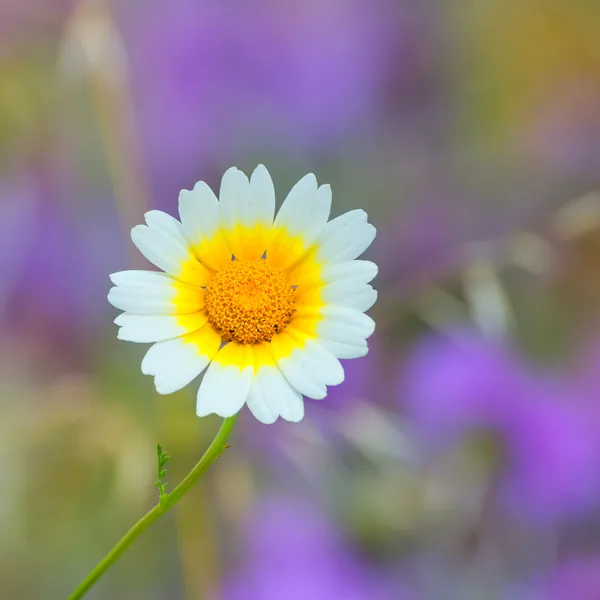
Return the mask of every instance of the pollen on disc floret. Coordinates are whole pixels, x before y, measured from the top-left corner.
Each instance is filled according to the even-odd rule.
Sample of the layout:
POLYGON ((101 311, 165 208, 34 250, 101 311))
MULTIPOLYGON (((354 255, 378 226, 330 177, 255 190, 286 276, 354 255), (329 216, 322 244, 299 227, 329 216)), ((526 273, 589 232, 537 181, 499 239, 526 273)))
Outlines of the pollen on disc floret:
POLYGON ((290 321, 294 311, 294 291, 283 271, 260 260, 242 261, 234 260, 227 268, 215 274, 206 287, 205 296, 205 305, 209 320, 221 333, 224 340, 250 344, 271 340, 273 336, 283 330, 290 321))

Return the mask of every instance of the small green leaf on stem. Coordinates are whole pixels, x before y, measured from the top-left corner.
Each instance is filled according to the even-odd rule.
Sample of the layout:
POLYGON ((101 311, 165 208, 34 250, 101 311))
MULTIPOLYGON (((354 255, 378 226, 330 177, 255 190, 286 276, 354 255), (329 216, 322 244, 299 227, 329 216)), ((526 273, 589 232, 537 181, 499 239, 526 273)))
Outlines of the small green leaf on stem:
POLYGON ((159 489, 159 501, 162 505, 163 500, 168 494, 166 491, 167 483, 163 481, 168 469, 164 468, 167 462, 170 457, 164 452, 161 444, 157 442, 156 450, 157 458, 157 481, 153 484, 159 489))

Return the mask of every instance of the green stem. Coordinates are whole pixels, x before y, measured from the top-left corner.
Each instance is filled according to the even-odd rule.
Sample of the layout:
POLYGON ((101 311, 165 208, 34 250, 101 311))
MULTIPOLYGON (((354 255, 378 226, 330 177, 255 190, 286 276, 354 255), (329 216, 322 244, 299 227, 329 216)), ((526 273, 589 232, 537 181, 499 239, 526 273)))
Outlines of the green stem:
POLYGON ((130 529, 113 548, 96 566, 69 597, 69 600, 77 600, 83 597, 103 574, 111 567, 136 539, 140 534, 162 515, 168 511, 195 485, 202 475, 219 456, 226 447, 226 441, 232 430, 236 420, 237 415, 224 420, 215 438, 203 456, 181 483, 170 493, 162 497, 159 503, 155 506, 130 529))

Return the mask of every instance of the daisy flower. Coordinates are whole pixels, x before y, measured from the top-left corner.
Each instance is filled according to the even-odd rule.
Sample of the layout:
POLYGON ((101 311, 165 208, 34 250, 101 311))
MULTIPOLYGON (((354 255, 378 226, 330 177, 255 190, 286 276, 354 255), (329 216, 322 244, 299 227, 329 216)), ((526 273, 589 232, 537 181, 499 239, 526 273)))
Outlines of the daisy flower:
POLYGON ((314 174, 305 175, 292 189, 275 217, 275 188, 266 167, 258 166, 250 178, 236 168, 230 168, 222 177, 219 199, 202 180, 191 190, 182 190, 179 197, 180 222, 162 211, 151 211, 145 214, 146 224, 132 228, 132 241, 149 261, 163 271, 124 271, 110 275, 114 286, 107 297, 112 305, 124 312, 116 318, 119 339, 152 344, 142 362, 142 373, 153 375, 157 392, 167 394, 181 389, 206 370, 197 395, 197 415, 202 416, 214 413, 222 417, 234 416, 246 402, 253 415, 263 423, 273 423, 278 417, 297 422, 304 417, 303 396, 319 400, 326 396, 327 386, 341 384, 345 375, 339 360, 364 356, 368 350, 366 339, 374 332, 374 321, 363 313, 374 304, 378 293, 368 284, 378 272, 375 263, 355 259, 372 243, 376 233, 363 210, 353 210, 328 222, 332 198, 330 185, 318 186, 314 174))

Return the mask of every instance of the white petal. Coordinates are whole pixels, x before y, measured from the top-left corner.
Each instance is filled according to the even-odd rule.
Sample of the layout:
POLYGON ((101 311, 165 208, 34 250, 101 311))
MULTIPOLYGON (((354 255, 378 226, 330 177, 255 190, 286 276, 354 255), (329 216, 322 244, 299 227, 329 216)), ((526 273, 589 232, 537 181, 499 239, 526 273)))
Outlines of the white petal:
POLYGON ((302 395, 291 386, 279 369, 271 372, 271 379, 264 382, 264 388, 265 394, 269 402, 278 404, 280 416, 285 420, 291 422, 298 422, 302 420, 304 416, 304 401, 302 395))
POLYGON ((232 355, 244 351, 251 353, 251 348, 242 349, 234 341, 221 348, 207 370, 200 387, 197 398, 197 416, 204 416, 213 413, 225 418, 232 416, 238 412, 246 401, 250 392, 253 375, 253 367, 251 363, 239 365, 232 355))
POLYGON ((329 351, 325 350, 317 341, 309 339, 305 343, 304 349, 306 353, 306 357, 322 381, 326 385, 338 385, 344 381, 344 371, 338 359, 332 355, 329 351))
POLYGON ((355 259, 367 249, 375 238, 376 232, 375 228, 366 221, 367 215, 361 210, 354 210, 334 219, 327 224, 317 241, 318 248, 317 253, 317 260, 329 263, 341 262, 355 259))
POLYGON ((147 224, 150 228, 163 231, 185 246, 187 246, 187 243, 183 234, 182 231, 181 223, 169 214, 159 210, 152 210, 145 213, 144 217, 147 224))
POLYGON ((288 381, 300 393, 314 399, 321 399, 326 397, 326 385, 336 385, 342 382, 344 378, 344 372, 339 360, 323 347, 313 340, 301 335, 289 326, 285 331, 272 339, 271 346, 274 358, 288 381), (290 352, 289 347, 297 346, 290 352))
POLYGON ((144 288, 140 286, 136 288, 122 287, 114 287, 109 290, 108 301, 118 309, 137 315, 167 315, 192 313, 201 309, 203 305, 200 301, 196 302, 191 296, 183 302, 175 301, 177 294, 175 289, 163 288, 144 288))
POLYGON ((333 235, 347 227, 359 223, 367 223, 368 215, 363 209, 355 209, 342 214, 328 222, 326 232, 329 235, 333 235))
POLYGON ((194 245, 198 244, 204 239, 209 239, 213 237, 220 226, 219 205, 217 198, 209 186, 205 182, 201 181, 195 184, 193 190, 181 190, 179 197, 179 212, 182 224, 182 230, 187 240, 194 245))
POLYGON ((308 212, 314 204, 314 200, 317 190, 317 181, 315 175, 311 173, 306 175, 293 186, 283 203, 275 219, 274 226, 284 228, 294 233, 299 233, 303 231, 309 218, 308 212))
POLYGON ((370 261, 358 260, 347 261, 325 265, 321 272, 321 279, 327 283, 331 283, 345 281, 351 282, 355 284, 363 284, 371 282, 376 276, 378 272, 378 268, 376 264, 370 261))
POLYGON ((366 345, 366 337, 360 329, 350 327, 346 324, 339 322, 327 320, 322 320, 317 326, 317 332, 319 339, 326 339, 342 343, 345 343, 353 345, 362 345, 363 341, 366 345))
POLYGON ((332 201, 332 193, 330 185, 326 184, 318 188, 313 208, 308 222, 304 231, 303 237, 311 242, 318 237, 323 230, 329 218, 332 201))
POLYGON ((290 281, 305 290, 320 288, 324 285, 346 283, 358 286, 368 283, 378 274, 378 266, 373 262, 361 260, 352 260, 340 262, 320 264, 310 259, 302 261, 289 272, 290 281))
POLYGON ((326 386, 320 382, 311 371, 305 360, 303 351, 296 349, 288 356, 278 360, 278 365, 286 378, 291 385, 302 394, 313 399, 323 399, 327 394, 326 386))
POLYGON ((142 373, 149 375, 154 375, 154 381, 157 392, 161 394, 169 394, 181 389, 195 378, 206 368, 217 349, 208 347, 202 352, 195 343, 189 343, 188 335, 154 344, 147 352, 142 362, 142 373))
POLYGON ((114 273, 110 275, 110 279, 115 285, 122 286, 142 286, 148 284, 160 286, 161 285, 169 286, 176 283, 176 280, 166 274, 161 272, 142 270, 127 270, 114 273))
MULTIPOLYGON (((252 213, 250 184, 245 174, 233 167, 224 174, 222 181, 220 195, 220 207, 221 223, 226 241, 231 253, 239 260, 249 260, 261 258, 267 248, 268 241, 265 235, 266 231, 257 232, 255 228, 258 224, 256 215, 252 213)), ((271 225, 261 224, 263 228, 267 228, 271 225)))
POLYGON ((324 332, 337 329, 338 330, 345 329, 349 335, 359 337, 366 340, 375 330, 375 323, 372 318, 365 314, 354 309, 338 306, 329 305, 321 308, 320 311, 322 318, 318 325, 317 330, 320 336, 329 337, 328 335, 324 335, 324 332))
POLYGON ((108 297, 109 303, 120 310, 142 315, 167 314, 174 314, 174 305, 173 300, 174 294, 168 290, 158 292, 151 294, 138 291, 122 287, 114 287, 109 290, 108 297))
POLYGON ((225 239, 221 226, 220 205, 216 197, 208 185, 202 181, 197 183, 192 191, 182 190, 179 196, 179 211, 182 222, 182 230, 194 253, 203 264, 214 270, 225 269, 231 260, 232 252, 225 239))
POLYGON ((110 275, 112 280, 117 286, 110 289, 108 296, 109 302, 118 309, 137 315, 167 315, 195 313, 204 307, 204 295, 203 290, 180 282, 163 273, 147 271, 124 271, 110 275))
POLYGON ((205 268, 196 260, 181 233, 175 234, 176 225, 171 221, 175 220, 163 213, 164 217, 158 218, 159 211, 152 211, 148 226, 138 225, 131 230, 131 237, 133 242, 147 259, 162 270, 186 282, 197 285, 204 285, 208 279, 208 274, 205 268))
POLYGON ((347 307, 363 312, 372 307, 377 298, 377 292, 368 284, 357 285, 351 282, 345 281, 341 281, 343 282, 330 284, 323 287, 320 292, 324 301, 329 303, 347 307))
POLYGON ((378 297, 378 292, 370 286, 365 286, 365 288, 353 295, 348 297, 345 301, 340 302, 340 305, 355 309, 359 311, 367 311, 374 305, 378 297))
POLYGON ((251 221, 271 227, 273 223, 275 208, 275 192, 273 183, 270 175, 267 169, 262 165, 258 165, 252 174, 250 179, 251 197, 250 203, 251 209, 251 221))
POLYGON ((368 346, 366 340, 358 340, 353 343, 341 342, 323 338, 319 338, 319 343, 330 352, 339 359, 353 359, 365 356, 368 352, 368 346))
POLYGON ((317 182, 314 174, 308 174, 299 181, 291 190, 278 213, 274 223, 274 228, 284 230, 291 236, 301 235, 305 246, 310 246, 324 228, 330 213, 332 197, 330 185, 323 185, 317 189, 317 182))
POLYGON ((124 313, 115 318, 115 323, 120 326, 118 333, 118 339, 140 343, 146 343, 162 341, 181 336, 193 332, 205 325, 208 318, 205 313, 196 313, 184 317, 172 315, 143 315, 124 313))
POLYGON ((334 316, 325 317, 317 325, 318 342, 338 358, 345 359, 357 358, 368 354, 368 346, 365 338, 369 336, 375 323, 367 316, 352 310, 347 312, 337 306, 334 316), (364 321, 358 316, 367 317, 364 321))
POLYGON ((261 366, 255 372, 249 396, 247 402, 249 409, 258 420, 266 424, 274 422, 280 416, 287 421, 298 422, 304 417, 304 403, 301 394, 292 387, 284 376, 279 368, 274 362, 261 366))
POLYGON ((247 401, 247 404, 254 417, 263 424, 271 424, 275 422, 279 416, 279 412, 276 407, 272 407, 267 401, 267 399, 261 385, 257 383, 255 374, 247 401))
POLYGON ((234 167, 230 167, 225 173, 222 179, 219 196, 220 204, 220 213, 221 225, 226 229, 231 229, 241 224, 245 225, 249 224, 250 218, 250 185, 247 176, 241 171, 234 167))

